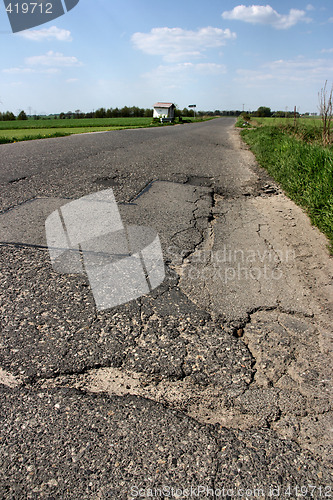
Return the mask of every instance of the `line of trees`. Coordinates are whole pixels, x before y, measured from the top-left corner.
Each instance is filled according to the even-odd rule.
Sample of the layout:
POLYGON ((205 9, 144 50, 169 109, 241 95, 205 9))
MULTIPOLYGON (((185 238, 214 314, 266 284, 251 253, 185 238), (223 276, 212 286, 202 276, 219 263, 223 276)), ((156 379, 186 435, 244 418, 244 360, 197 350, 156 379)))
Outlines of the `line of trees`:
POLYGON ((181 110, 177 108, 175 112, 176 116, 190 117, 199 116, 197 117, 208 116, 239 116, 242 112, 239 110, 219 110, 219 109, 212 111, 202 111, 202 110, 194 112, 194 110, 192 109, 185 108, 181 110))
MULTIPOLYGON (((122 108, 100 108, 94 111, 85 113, 80 110, 70 111, 52 115, 45 116, 35 115, 29 117, 35 119, 73 119, 96 118, 109 118, 132 117, 153 117, 153 110, 150 108, 140 108, 135 106, 129 107, 125 106, 122 108)), ((238 116, 243 113, 241 110, 227 110, 201 111, 196 111, 186 108, 180 109, 176 108, 175 115, 184 117, 221 116, 238 116)), ((256 111, 250 112, 246 112, 247 115, 257 117, 294 117, 294 112, 282 111, 272 111, 270 107, 261 106, 256 111)), ((0 121, 28 120, 28 117, 23 110, 16 116, 10 110, 0 114, 0 121)), ((297 111, 296 116, 299 117, 300 115, 297 111)), ((309 116, 309 113, 304 114, 309 116)))
POLYGON ((1 113, 0 111, 0 121, 13 121, 17 119, 18 120, 27 120, 28 118, 25 112, 23 110, 18 114, 17 118, 12 112, 8 111, 4 112, 6 113, 1 113))
POLYGON ((85 113, 80 110, 70 111, 66 112, 62 112, 58 115, 53 116, 60 119, 64 119, 69 118, 73 119, 92 118, 108 118, 131 117, 153 117, 153 110, 149 108, 140 108, 135 106, 129 107, 125 106, 122 108, 109 108, 107 109, 103 107, 91 112, 85 113))
POLYGON ((15 115, 11 112, 7 111, 4 113, 0 113, 0 121, 11 121, 16 120, 16 119, 15 115))
MULTIPOLYGON (((13 112, 7 111, 3 113, 0 112, 0 121, 28 120, 26 119, 31 118, 36 120, 41 119, 73 119, 96 118, 109 118, 132 117, 153 117, 153 109, 149 108, 141 108, 134 106, 131 107, 125 106, 121 108, 106 108, 102 107, 94 111, 85 113, 78 109, 74 111, 61 112, 60 114, 44 115, 40 116, 40 115, 27 116, 23 110, 16 117, 13 112)), ((192 117, 196 116, 200 117, 205 116, 239 116, 242 112, 239 110, 225 110, 205 111, 198 111, 196 112, 192 109, 185 108, 181 109, 176 108, 175 113, 176 116, 188 117, 192 117)))
MULTIPOLYGON (((131 117, 153 117, 153 110, 150 108, 140 108, 135 106, 131 107, 124 106, 123 108, 100 108, 92 112, 84 113, 79 110, 73 111, 63 112, 58 115, 59 119, 72 118, 108 118, 131 117)), ((212 111, 200 111, 196 112, 192 109, 185 108, 181 109, 176 108, 175 112, 175 116, 189 117, 200 116, 238 116, 241 114, 241 110, 225 111, 218 110, 212 111)))
POLYGON ((214 111, 199 111, 196 113, 198 117, 199 116, 238 116, 243 112, 239 110, 220 110, 218 109, 214 111))
MULTIPOLYGON (((251 112, 247 112, 245 113, 249 116, 258 117, 281 117, 294 118, 295 116, 295 115, 294 111, 290 112, 286 111, 272 111, 270 107, 261 106, 255 111, 251 112)), ((300 112, 296 111, 296 118, 300 117, 300 112)), ((309 113, 305 113, 305 115, 309 116, 309 113)))

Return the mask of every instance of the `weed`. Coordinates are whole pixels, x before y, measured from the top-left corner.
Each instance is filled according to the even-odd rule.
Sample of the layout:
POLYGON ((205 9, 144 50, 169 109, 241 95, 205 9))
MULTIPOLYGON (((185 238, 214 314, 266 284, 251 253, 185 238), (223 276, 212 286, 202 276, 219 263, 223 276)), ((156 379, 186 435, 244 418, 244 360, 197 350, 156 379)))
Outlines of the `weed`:
POLYGON ((331 249, 333 253, 333 149, 329 147, 323 147, 320 143, 321 129, 312 127, 307 128, 303 125, 297 129, 286 126, 263 125, 259 127, 242 131, 242 136, 256 156, 260 165, 265 168, 274 179, 278 181, 289 197, 306 210, 313 224, 325 233, 331 242, 331 249))

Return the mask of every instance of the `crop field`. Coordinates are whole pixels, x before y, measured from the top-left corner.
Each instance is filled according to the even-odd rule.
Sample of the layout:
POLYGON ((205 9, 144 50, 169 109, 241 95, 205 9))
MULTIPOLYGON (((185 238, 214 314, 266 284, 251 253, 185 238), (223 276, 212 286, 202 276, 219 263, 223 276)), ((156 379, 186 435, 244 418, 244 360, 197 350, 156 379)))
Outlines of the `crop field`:
POLYGON ((134 126, 148 126, 152 121, 151 117, 139 118, 94 118, 72 119, 42 119, 36 120, 30 119, 26 120, 4 121, 0 121, 0 134, 3 130, 32 129, 45 129, 82 128, 88 128, 92 127, 97 128, 123 127, 134 126))
MULTIPOLYGON (((152 117, 125 117, 123 118, 100 118, 68 119, 44 119, 34 120, 30 119, 26 120, 0 121, 0 144, 35 139, 66 136, 66 135, 104 131, 135 128, 143 128, 160 126, 160 123, 154 123, 152 117)), ((212 118, 195 119, 188 117, 183 122, 201 121, 212 118)))
POLYGON ((0 121, 0 143, 15 142, 25 140, 54 137, 58 137, 73 134, 113 130, 125 128, 136 128, 147 127, 151 125, 152 121, 151 117, 145 118, 108 118, 76 119, 52 119, 3 121, 0 121))
MULTIPOLYGON (((258 124, 272 125, 289 125, 294 123, 294 118, 290 117, 286 118, 280 117, 262 118, 257 117, 253 118, 258 124)), ((317 117, 302 117, 296 119, 296 124, 309 126, 311 125, 319 127, 321 126, 321 119, 318 115, 317 117)))
POLYGON ((45 128, 19 129, 10 129, 0 130, 0 144, 3 138, 3 142, 16 142, 25 140, 29 140, 41 138, 55 137, 59 137, 74 134, 107 131, 120 129, 120 127, 106 127, 108 128, 100 127, 59 127, 55 128, 45 128))
POLYGON ((324 146, 322 139, 322 127, 321 120, 304 118, 296 121, 296 127, 293 119, 255 118, 245 122, 240 118, 236 124, 243 129, 241 135, 257 158, 259 164, 266 169, 271 176, 277 181, 289 197, 306 210, 313 224, 317 226, 329 239, 331 243, 331 251, 333 255, 333 145, 324 146))

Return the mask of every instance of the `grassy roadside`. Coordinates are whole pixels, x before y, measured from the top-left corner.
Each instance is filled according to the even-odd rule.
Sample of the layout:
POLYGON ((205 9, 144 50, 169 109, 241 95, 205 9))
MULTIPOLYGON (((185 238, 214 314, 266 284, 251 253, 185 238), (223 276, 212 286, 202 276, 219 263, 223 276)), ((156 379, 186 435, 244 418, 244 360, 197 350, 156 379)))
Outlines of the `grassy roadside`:
POLYGON ((306 210, 313 224, 319 228, 329 239, 331 243, 330 251, 333 255, 333 147, 323 147, 320 143, 321 132, 319 121, 314 125, 303 120, 296 129, 291 125, 266 123, 265 119, 261 119, 260 123, 250 124, 243 126, 242 121, 238 120, 237 125, 243 128, 241 134, 243 139, 250 147, 258 161, 279 184, 290 198, 306 210))

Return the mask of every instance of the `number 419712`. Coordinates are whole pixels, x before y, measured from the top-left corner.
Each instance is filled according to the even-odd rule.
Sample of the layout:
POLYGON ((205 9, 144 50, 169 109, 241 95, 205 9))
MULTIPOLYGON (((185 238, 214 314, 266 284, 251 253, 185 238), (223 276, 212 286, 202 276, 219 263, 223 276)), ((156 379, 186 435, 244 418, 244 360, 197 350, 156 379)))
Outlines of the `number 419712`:
POLYGON ((300 486, 290 487, 289 485, 285 492, 285 496, 291 496, 299 498, 300 497, 322 498, 332 498, 332 490, 330 486, 324 486, 326 487, 311 485, 305 486, 300 486))
POLYGON ((13 13, 20 14, 20 13, 25 14, 32 14, 36 13, 45 14, 52 14, 52 3, 34 3, 30 2, 32 3, 21 3, 23 4, 15 3, 16 4, 9 3, 6 8, 6 11, 11 14, 13 13))

